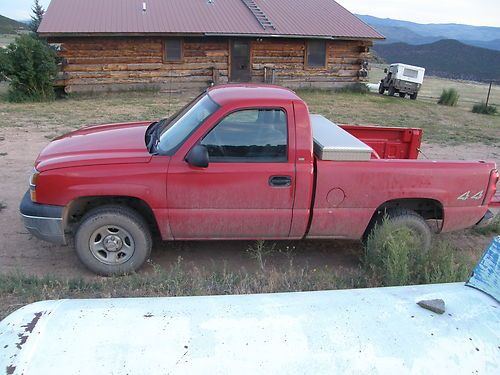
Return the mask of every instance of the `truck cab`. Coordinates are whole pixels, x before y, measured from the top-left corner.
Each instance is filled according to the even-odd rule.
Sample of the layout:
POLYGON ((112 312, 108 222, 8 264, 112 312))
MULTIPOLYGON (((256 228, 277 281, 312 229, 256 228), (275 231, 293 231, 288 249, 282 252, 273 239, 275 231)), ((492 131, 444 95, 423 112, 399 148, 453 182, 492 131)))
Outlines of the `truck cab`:
POLYGON ((389 69, 386 68, 384 71, 387 75, 381 81, 379 85, 379 92, 382 96, 387 90, 390 97, 396 94, 403 98, 408 94, 412 100, 416 100, 420 89, 423 83, 425 72, 425 68, 399 63, 389 65, 389 69))

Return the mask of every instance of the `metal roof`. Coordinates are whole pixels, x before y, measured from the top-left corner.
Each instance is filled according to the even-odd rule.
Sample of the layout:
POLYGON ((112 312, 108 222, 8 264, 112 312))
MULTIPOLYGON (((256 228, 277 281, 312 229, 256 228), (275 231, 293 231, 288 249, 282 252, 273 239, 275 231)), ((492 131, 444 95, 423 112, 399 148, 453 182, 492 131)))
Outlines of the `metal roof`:
POLYGON ((382 35, 333 0, 252 0, 272 23, 274 28, 264 28, 244 0, 58 0, 52 0, 38 30, 44 36, 67 35, 106 35, 181 34, 262 36, 367 39, 383 39, 382 35))

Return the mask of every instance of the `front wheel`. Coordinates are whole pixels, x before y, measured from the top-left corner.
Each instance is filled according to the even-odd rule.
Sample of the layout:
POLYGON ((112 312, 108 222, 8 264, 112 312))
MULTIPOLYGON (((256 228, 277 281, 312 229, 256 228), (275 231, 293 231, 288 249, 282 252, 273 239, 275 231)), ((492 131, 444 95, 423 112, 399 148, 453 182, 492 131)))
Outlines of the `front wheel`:
POLYGON ((399 96, 404 99, 406 97, 406 93, 401 93, 400 91, 399 96))
POLYGON ((396 91, 395 87, 391 85, 388 90, 388 95, 392 97, 395 95, 396 91))
POLYGON ((95 273, 104 276, 121 275, 133 272, 139 269, 150 256, 152 244, 151 232, 145 220, 135 211, 127 207, 117 206, 105 206, 90 211, 83 218, 77 230, 75 237, 75 246, 78 257, 86 267, 95 273))
POLYGON ((383 95, 385 91, 385 89, 383 84, 382 81, 379 85, 379 87, 378 91, 380 95, 383 95))
POLYGON ((418 93, 413 93, 415 94, 410 94, 410 99, 412 100, 416 100, 418 95, 418 93))

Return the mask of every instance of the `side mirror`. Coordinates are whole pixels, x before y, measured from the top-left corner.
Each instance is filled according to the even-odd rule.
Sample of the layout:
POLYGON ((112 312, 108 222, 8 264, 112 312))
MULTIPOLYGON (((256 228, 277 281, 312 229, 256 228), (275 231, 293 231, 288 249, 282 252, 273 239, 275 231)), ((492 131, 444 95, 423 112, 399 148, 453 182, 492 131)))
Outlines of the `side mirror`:
POLYGON ((185 159, 189 165, 199 168, 207 168, 209 164, 209 156, 207 147, 203 145, 199 145, 194 146, 188 154, 185 159))
POLYGON ((388 73, 388 69, 386 67, 384 70, 385 75, 386 74, 388 73))

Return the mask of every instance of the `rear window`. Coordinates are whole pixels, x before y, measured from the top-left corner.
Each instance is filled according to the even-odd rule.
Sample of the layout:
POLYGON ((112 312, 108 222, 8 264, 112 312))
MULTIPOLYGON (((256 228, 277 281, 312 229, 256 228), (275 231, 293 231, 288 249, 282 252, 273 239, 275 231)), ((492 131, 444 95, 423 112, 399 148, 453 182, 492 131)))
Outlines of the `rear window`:
POLYGON ((418 76, 418 71, 413 69, 407 68, 405 68, 403 72, 403 75, 410 78, 417 78, 418 76))

